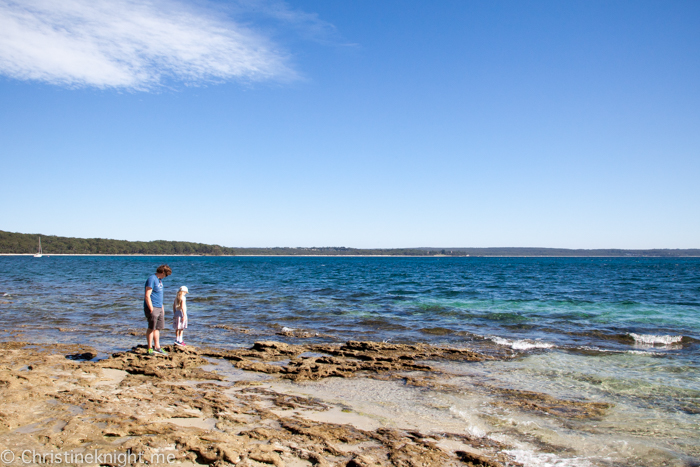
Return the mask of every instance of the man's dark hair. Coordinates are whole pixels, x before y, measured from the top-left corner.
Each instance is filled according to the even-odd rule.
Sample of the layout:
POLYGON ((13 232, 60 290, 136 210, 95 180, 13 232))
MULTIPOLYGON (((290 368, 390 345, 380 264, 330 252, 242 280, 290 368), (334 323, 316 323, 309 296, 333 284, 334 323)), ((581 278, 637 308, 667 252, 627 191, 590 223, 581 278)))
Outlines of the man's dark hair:
POLYGON ((166 277, 172 274, 172 272, 171 268, 167 265, 162 265, 158 267, 156 272, 160 274, 162 274, 164 273, 166 277))

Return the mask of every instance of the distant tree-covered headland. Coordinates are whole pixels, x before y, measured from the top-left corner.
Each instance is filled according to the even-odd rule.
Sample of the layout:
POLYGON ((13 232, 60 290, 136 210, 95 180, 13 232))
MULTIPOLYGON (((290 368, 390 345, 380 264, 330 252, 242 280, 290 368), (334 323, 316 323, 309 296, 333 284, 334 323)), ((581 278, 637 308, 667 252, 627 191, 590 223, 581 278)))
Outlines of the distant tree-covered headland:
POLYGON ((492 248, 429 248, 359 249, 355 248, 337 247, 288 248, 284 247, 262 248, 249 248, 227 247, 198 243, 160 240, 147 242, 118 240, 94 238, 88 239, 35 234, 12 233, 0 230, 0 254, 36 254, 40 237, 44 255, 60 254, 135 255, 207 255, 216 256, 227 255, 250 256, 262 255, 293 256, 360 256, 497 256, 516 257, 520 256, 565 257, 589 257, 593 256, 614 257, 700 257, 700 249, 659 249, 637 250, 611 249, 520 248, 516 247, 492 248))

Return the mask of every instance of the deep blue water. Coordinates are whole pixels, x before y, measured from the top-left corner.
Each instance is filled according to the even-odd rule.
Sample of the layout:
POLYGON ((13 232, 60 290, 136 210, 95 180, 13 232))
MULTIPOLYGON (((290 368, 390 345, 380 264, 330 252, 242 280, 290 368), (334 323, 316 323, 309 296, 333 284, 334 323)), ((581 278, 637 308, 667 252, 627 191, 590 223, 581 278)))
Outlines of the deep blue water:
POLYGON ((6 332, 22 330, 26 340, 78 341, 108 348, 129 348, 138 338, 129 334, 144 327, 142 300, 145 280, 159 264, 168 263, 174 274, 164 280, 167 317, 178 286, 189 286, 190 329, 185 334, 194 343, 230 346, 245 345, 269 336, 298 343, 299 339, 274 335, 285 328, 312 333, 314 341, 387 340, 394 342, 426 342, 459 345, 495 344, 519 348, 548 347, 576 350, 623 350, 644 347, 678 356, 693 356, 700 340, 700 259, 606 258, 397 258, 375 257, 352 258, 330 257, 23 257, 0 256, 0 307, 6 332), (246 334, 214 325, 248 330, 246 334))

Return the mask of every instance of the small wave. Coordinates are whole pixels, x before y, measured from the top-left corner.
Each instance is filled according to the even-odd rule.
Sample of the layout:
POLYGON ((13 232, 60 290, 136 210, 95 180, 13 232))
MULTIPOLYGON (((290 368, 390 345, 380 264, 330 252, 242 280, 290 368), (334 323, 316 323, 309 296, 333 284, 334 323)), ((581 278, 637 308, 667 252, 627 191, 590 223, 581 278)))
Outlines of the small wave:
POLYGON ((465 428, 466 433, 472 437, 480 439, 486 437, 486 432, 478 427, 473 425, 470 425, 465 428))
POLYGON ((590 338, 594 338, 598 340, 608 341, 612 340, 622 344, 628 344, 632 342, 633 338, 627 333, 621 333, 607 332, 599 330, 589 330, 585 331, 570 331, 566 332, 567 334, 578 337, 590 338))
POLYGON ((600 348, 596 347, 584 346, 580 346, 572 349, 573 352, 577 352, 589 355, 614 354, 618 355, 623 354, 639 355, 648 356, 662 356, 665 354, 661 351, 637 350, 627 350, 605 349, 600 348))
POLYGON ((585 459, 579 458, 563 458, 559 457, 554 454, 544 453, 537 453, 522 449, 516 449, 512 450, 504 450, 503 452, 513 457, 515 461, 529 467, 590 467, 591 463, 585 459))
POLYGON ((550 343, 537 341, 527 340, 511 340, 499 337, 491 337, 490 340, 499 345, 506 346, 516 350, 545 349, 553 348, 555 345, 550 343))
MULTIPOLYGON (((465 432, 470 436, 474 438, 485 438, 487 435, 486 431, 472 423, 465 428, 465 432)), ((473 416, 471 413, 462 411, 455 408, 456 407, 450 406, 449 410, 452 414, 464 420, 469 421, 473 420, 473 416)))
POLYGON ((656 335, 641 335, 633 333, 628 334, 635 340, 635 343, 641 344, 652 345, 659 344, 664 345, 668 345, 680 343, 684 337, 682 335, 678 336, 662 335, 664 336, 656 335))
POLYGON ((659 352, 655 352, 636 350, 629 350, 624 353, 638 355, 653 356, 661 354, 659 352))
POLYGON ((298 329, 285 326, 279 331, 275 334, 287 337, 301 338, 322 337, 322 335, 317 332, 310 331, 306 331, 302 329, 298 329))

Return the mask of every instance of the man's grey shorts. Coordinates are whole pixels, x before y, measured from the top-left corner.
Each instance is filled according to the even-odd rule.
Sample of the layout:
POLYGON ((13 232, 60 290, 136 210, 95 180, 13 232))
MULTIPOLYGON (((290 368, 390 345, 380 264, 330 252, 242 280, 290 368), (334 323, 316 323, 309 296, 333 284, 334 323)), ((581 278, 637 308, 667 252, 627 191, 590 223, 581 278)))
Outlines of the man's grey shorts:
POLYGON ((144 312, 146 317, 148 321, 148 329, 164 330, 164 307, 154 307, 152 313, 146 304, 144 304, 144 312))

